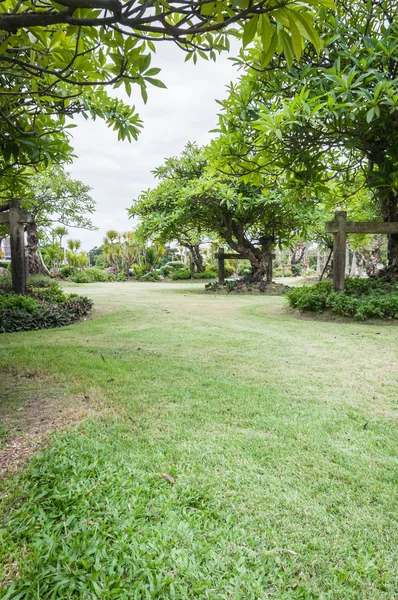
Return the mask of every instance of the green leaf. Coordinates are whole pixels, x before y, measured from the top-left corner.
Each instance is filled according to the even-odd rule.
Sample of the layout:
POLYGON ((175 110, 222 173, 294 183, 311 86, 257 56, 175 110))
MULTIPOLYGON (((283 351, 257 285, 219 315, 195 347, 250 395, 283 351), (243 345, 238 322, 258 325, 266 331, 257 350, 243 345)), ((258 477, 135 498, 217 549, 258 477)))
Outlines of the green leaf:
POLYGON ((257 15, 253 17, 244 25, 242 40, 244 48, 245 47, 253 40, 255 36, 257 31, 258 21, 258 17, 257 15))
POLYGON ((288 13, 289 25, 293 50, 296 57, 299 61, 302 51, 302 37, 298 28, 293 18, 292 17, 291 13, 288 13))
POLYGON ((145 75, 144 80, 150 83, 156 87, 160 88, 167 89, 167 87, 161 80, 150 77, 146 77, 145 75))

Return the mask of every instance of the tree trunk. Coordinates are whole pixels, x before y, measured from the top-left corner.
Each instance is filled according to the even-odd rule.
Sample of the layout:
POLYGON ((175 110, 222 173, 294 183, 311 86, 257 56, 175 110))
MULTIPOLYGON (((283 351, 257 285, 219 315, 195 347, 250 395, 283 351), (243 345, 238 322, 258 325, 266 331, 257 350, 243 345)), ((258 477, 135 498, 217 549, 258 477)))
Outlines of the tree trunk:
POLYGON ((357 274, 357 264, 356 253, 355 251, 353 252, 352 261, 350 275, 352 276, 356 276, 357 274))
MULTIPOLYGON (((387 255, 387 269, 380 272, 381 275, 390 274, 388 275, 398 276, 398 233, 389 235, 387 255)), ((384 221, 391 222, 398 222, 398 197, 392 193, 386 197, 382 203, 382 212, 384 221)))
POLYGON ((27 242, 28 259, 29 267, 29 273, 34 274, 49 275, 48 269, 44 266, 40 260, 38 255, 39 245, 39 240, 36 222, 26 224, 27 242))
POLYGON ((195 244, 193 245, 188 245, 187 247, 190 251, 191 252, 192 260, 194 263, 196 267, 198 273, 200 273, 204 272, 205 268, 203 264, 203 257, 200 251, 200 249, 199 244, 195 244))
POLYGON ((292 276, 294 277, 298 276, 298 265, 302 260, 304 256, 306 251, 306 247, 302 241, 298 241, 291 249, 292 254, 291 259, 291 264, 292 276))

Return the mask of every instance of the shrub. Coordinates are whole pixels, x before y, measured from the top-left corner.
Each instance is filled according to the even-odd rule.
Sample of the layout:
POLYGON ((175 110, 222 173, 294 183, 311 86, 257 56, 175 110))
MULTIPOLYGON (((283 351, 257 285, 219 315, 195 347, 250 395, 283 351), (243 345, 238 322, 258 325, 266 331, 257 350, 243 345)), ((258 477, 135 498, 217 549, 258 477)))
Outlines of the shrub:
POLYGON ((38 275, 29 275, 27 281, 28 286, 30 285, 39 288, 44 288, 49 287, 54 284, 54 279, 51 277, 44 275, 36 274, 38 275))
POLYGON ((179 261, 171 261, 167 263, 161 268, 164 276, 170 276, 174 271, 184 269, 185 266, 183 262, 179 261))
POLYGON ((190 270, 186 269, 178 269, 172 273, 171 278, 174 280, 186 280, 191 278, 191 274, 190 270))
POLYGON ((68 265, 63 265, 60 269, 59 271, 61 276, 65 278, 68 278, 72 276, 73 272, 72 273, 72 268, 68 265))
POLYGON ((77 273, 69 279, 75 283, 86 283, 101 282, 116 281, 116 275, 106 273, 105 271, 95 267, 93 267, 81 271, 77 273))
POLYGON ((371 278, 367 279, 355 278, 347 278, 345 292, 333 292, 331 281, 321 282, 314 285, 295 288, 286 294, 291 307, 301 310, 315 311, 319 312, 328 308, 333 312, 342 316, 349 316, 361 320, 365 320, 371 318, 398 319, 398 281, 389 282, 382 278, 371 278))
POLYGON ((215 263, 210 263, 212 264, 208 264, 205 266, 205 270, 208 271, 214 272, 216 275, 218 272, 218 265, 215 263))
POLYGON ((40 305, 38 301, 35 298, 28 296, 16 294, 0 294, 0 311, 8 310, 15 311, 24 311, 27 313, 33 313, 39 309, 40 305))
POLYGON ((139 278, 139 281, 158 281, 159 279, 159 275, 158 277, 157 273, 151 272, 153 273, 148 273, 144 275, 139 278))
POLYGON ((10 270, 11 267, 11 263, 9 262, 4 261, 0 261, 0 267, 1 267, 5 269, 10 270))
POLYGON ((127 278, 125 274, 123 273, 119 273, 116 277, 116 281, 123 282, 127 281, 127 278))
POLYGON ((195 278, 200 279, 214 279, 217 277, 217 273, 212 270, 207 270, 207 268, 204 272, 198 273, 195 274, 195 278))
POLYGON ((52 281, 50 286, 46 287, 31 287, 30 292, 32 296, 38 300, 46 301, 50 303, 58 304, 66 301, 67 296, 60 287, 57 282, 52 281))
POLYGON ((286 294, 289 304, 294 308, 304 311, 320 312, 326 308, 326 300, 332 289, 332 281, 325 281, 323 282, 319 282, 312 286, 306 286, 294 288, 286 294))
MULTIPOLYGON (((278 267, 273 270, 273 276, 276 277, 282 277, 283 275, 283 271, 281 267, 278 267)), ((290 277, 292 276, 292 272, 291 269, 287 268, 285 268, 284 271, 284 276, 286 277, 290 277)))
MULTIPOLYGON (((68 325, 80 319, 91 311, 93 304, 92 300, 72 293, 64 304, 56 304, 40 305, 34 312, 27 312, 26 310, 5 308, 0 310, 0 332, 4 333, 52 328, 68 325)), ((25 300, 30 298, 23 297, 25 300)), ((37 301, 31 298, 29 300, 37 301)))
POLYGON ((137 278, 135 279, 139 279, 143 276, 147 274, 146 272, 147 270, 145 265, 143 265, 133 264, 132 267, 131 272, 133 277, 137 278))

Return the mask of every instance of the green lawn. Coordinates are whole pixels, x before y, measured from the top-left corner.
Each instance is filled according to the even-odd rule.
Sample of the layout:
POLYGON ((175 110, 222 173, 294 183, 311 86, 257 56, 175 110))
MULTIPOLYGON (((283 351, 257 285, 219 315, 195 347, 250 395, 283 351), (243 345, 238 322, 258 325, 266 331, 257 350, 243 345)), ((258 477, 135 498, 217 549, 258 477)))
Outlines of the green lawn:
POLYGON ((0 520, 0 598, 15 599, 233 599, 398 599, 398 360, 397 327, 391 326, 315 321, 291 314, 280 297, 214 296, 200 294, 204 282, 157 284, 123 283, 67 286, 94 298, 96 309, 90 320, 64 329, 3 335, 0 339, 2 364, 7 384, 8 411, 33 397, 44 408, 54 394, 66 402, 87 400, 98 412, 67 432, 54 434, 47 449, 32 459, 27 469, 3 482, 0 520), (10 368, 18 364, 19 372, 31 374, 16 394, 10 379, 10 368))

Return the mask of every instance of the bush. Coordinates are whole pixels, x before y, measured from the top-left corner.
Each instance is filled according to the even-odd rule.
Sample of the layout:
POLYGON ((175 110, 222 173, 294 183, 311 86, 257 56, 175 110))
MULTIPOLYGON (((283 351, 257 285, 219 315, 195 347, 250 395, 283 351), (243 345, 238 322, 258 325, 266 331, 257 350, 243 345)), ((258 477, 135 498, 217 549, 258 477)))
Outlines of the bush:
POLYGON ((53 278, 45 275, 41 275, 37 274, 39 275, 29 275, 27 280, 27 284, 33 286, 37 288, 44 288, 52 286, 55 282, 53 278))
POLYGON ((297 287, 288 292, 286 296, 290 305, 294 308, 304 311, 320 312, 326 308, 326 301, 328 296, 332 291, 332 281, 325 281, 323 282, 319 282, 312 286, 297 287))
POLYGON ((5 269, 10 270, 11 268, 11 262, 1 261, 0 262, 0 267, 1 267, 5 269))
POLYGON ((153 273, 148 273, 144 275, 139 278, 139 281, 158 281, 159 279, 159 277, 157 273, 151 272, 153 273))
POLYGON ((5 310, 18 311, 24 311, 27 313, 33 313, 39 309, 40 304, 35 298, 28 296, 16 294, 0 294, 0 312, 5 310))
POLYGON ((161 266, 162 274, 167 277, 171 275, 174 271, 184 269, 185 266, 183 262, 179 261, 171 261, 167 263, 162 267, 161 266))
POLYGON ((186 280, 191 278, 191 274, 190 270, 186 269, 178 269, 172 273, 171 278, 174 280, 186 280))
POLYGON ((116 281, 123 282, 127 281, 127 278, 125 274, 123 273, 119 273, 116 277, 116 281))
MULTIPOLYGON (((283 271, 281 267, 278 267, 273 270, 273 276, 276 277, 282 277, 283 275, 283 271)), ((287 268, 285 268, 284 271, 284 276, 286 277, 290 277, 292 276, 292 272, 291 269, 287 268)))
POLYGON ((195 274, 195 278, 200 279, 214 279, 217 277, 217 273, 212 270, 207 270, 207 268, 204 272, 198 273, 195 274))
POLYGON ((72 270, 70 266, 68 265, 63 265, 60 269, 59 271, 61 276, 65 278, 68 278, 72 276, 72 270))
POLYGON ((321 282, 314 285, 295 288, 286 294, 290 306, 296 309, 320 312, 328 308, 333 312, 342 316, 349 316, 361 320, 365 320, 371 318, 398 319, 398 281, 389 282, 382 278, 371 278, 367 279, 355 278, 347 278, 345 292, 333 292, 331 281, 321 282))
POLYGON ((50 286, 46 287, 36 287, 32 286, 29 292, 35 299, 52 303, 57 304, 65 302, 67 298, 67 296, 56 282, 52 281, 50 286))
POLYGON ((84 283, 103 282, 116 281, 116 275, 106 273, 105 271, 95 267, 93 267, 80 271, 73 276, 68 278, 75 283, 84 283))
POLYGON ((21 309, 14 309, 8 308, 0 309, 0 332, 3 333, 33 330, 52 328, 68 325, 80 319, 91 311, 93 304, 92 300, 72 293, 63 304, 44 304, 40 305, 36 300, 28 297, 22 296, 25 300, 32 300, 38 304, 38 308, 31 312, 21 309))
POLYGON ((143 276, 147 274, 147 270, 145 265, 143 265, 133 264, 132 266, 131 273, 134 278, 139 279, 143 277, 143 276))

